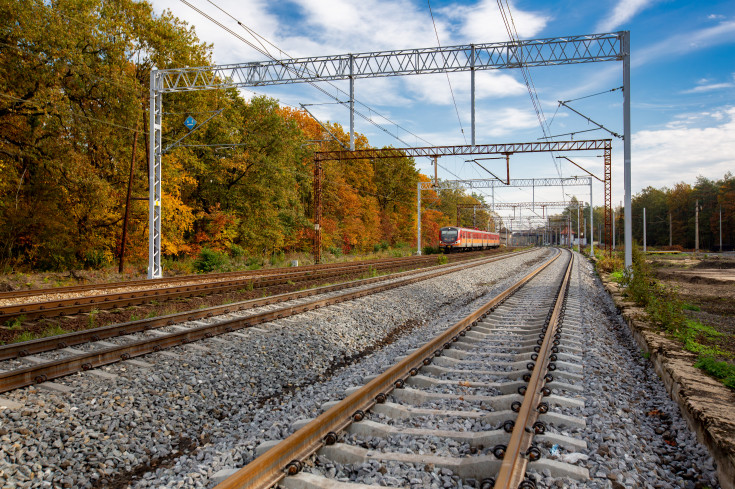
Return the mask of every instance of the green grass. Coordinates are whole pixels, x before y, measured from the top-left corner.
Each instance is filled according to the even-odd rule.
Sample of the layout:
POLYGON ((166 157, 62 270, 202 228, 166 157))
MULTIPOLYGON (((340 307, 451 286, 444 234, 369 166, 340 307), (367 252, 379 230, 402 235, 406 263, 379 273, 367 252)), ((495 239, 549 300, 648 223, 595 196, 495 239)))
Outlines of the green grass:
POLYGON ((615 282, 620 283, 622 282, 623 278, 623 272, 622 270, 618 270, 613 272, 610 274, 610 279, 615 282))
POLYGON ((442 254, 438 256, 437 261, 438 265, 443 265, 448 263, 449 261, 448 256, 442 254))
POLYGON ((713 327, 686 317, 684 310, 700 311, 698 306, 685 303, 679 299, 675 291, 664 286, 652 278, 650 268, 640 250, 634 246, 633 251, 633 266, 624 272, 621 283, 625 288, 625 294, 643 307, 653 323, 664 329, 675 338, 682 342, 684 350, 697 354, 698 358, 695 365, 719 379, 729 387, 735 388, 735 367, 726 362, 717 361, 715 357, 728 357, 732 355, 711 344, 724 335, 713 327), (717 376, 711 372, 716 370, 717 376))
POLYGON ((22 324, 25 320, 25 316, 20 316, 6 322, 6 326, 10 329, 12 330, 16 330, 21 329, 22 325, 22 324))
POLYGON ((18 343, 52 336, 56 336, 64 334, 69 333, 69 331, 64 329, 57 325, 49 327, 41 332, 40 334, 36 334, 30 331, 25 331, 20 334, 13 339, 11 343, 18 343))
POLYGON ((727 362, 717 360, 712 356, 708 356, 701 356, 695 364, 695 366, 703 370, 717 379, 723 382, 724 385, 731 389, 735 390, 735 366, 727 362))

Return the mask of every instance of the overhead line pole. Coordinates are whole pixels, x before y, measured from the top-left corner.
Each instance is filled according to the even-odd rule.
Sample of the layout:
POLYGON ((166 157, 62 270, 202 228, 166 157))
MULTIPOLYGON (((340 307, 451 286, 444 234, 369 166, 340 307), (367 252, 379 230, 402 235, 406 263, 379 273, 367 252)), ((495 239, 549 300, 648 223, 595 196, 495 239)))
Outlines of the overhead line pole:
POLYGON ((632 267, 632 214, 631 191, 631 116, 630 111, 631 101, 630 78, 630 31, 620 32, 623 67, 623 94, 624 98, 623 102, 624 148, 624 196, 625 200, 624 217, 624 266, 629 269, 632 267))

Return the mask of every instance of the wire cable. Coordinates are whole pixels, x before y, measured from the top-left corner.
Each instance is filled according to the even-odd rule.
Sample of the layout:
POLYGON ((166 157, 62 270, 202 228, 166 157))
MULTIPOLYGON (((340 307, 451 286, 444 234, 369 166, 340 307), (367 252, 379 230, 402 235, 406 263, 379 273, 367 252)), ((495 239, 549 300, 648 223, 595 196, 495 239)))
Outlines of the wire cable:
MULTIPOLYGON (((445 72, 451 95, 461 132, 465 142, 465 146, 467 143, 467 139, 463 128, 456 101, 455 97, 451 83, 448 72, 445 72)), ((430 0, 427 0, 427 2, 437 42, 438 47, 441 48, 441 43, 438 34, 438 32, 430 3, 430 0)))

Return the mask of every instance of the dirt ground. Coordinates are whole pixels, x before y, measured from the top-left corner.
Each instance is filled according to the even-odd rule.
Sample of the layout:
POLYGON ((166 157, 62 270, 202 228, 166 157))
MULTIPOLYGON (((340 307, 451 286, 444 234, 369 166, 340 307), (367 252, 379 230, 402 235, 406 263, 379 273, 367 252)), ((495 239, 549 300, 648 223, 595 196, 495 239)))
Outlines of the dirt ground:
POLYGON ((735 255, 701 255, 697 257, 689 254, 649 255, 649 259, 659 280, 675 289, 682 300, 692 306, 698 307, 700 311, 686 310, 688 316, 714 328, 723 335, 710 343, 730 354, 730 361, 735 361, 735 255))

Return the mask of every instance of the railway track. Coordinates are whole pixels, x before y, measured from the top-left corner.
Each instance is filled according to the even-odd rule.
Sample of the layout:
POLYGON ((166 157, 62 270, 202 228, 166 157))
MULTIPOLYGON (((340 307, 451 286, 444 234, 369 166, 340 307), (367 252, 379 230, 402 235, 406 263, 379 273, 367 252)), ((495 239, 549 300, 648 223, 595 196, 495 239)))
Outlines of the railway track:
POLYGON ((435 270, 411 271, 385 277, 375 277, 345 284, 340 284, 183 313, 113 325, 20 343, 0 346, 0 385, 0 393, 116 362, 129 360, 135 357, 242 329, 382 291, 501 260, 512 255, 504 255, 500 257, 481 258, 462 263, 442 266, 435 270))
POLYGON ((566 430, 584 427, 584 421, 567 414, 584 406, 579 399, 580 362, 574 313, 567 315, 565 309, 577 299, 567 298, 573 261, 571 252, 561 251, 506 290, 362 386, 348 391, 345 399, 327 404, 319 417, 294 425, 295 432, 281 442, 261 444, 260 456, 219 484, 216 489, 272 487, 275 483, 288 488, 342 487, 367 488, 379 478, 382 485, 424 487, 436 483, 438 487, 535 488, 534 472, 586 480, 587 470, 559 460, 557 454, 569 455, 585 449, 585 442, 569 436, 566 430), (365 483, 348 485, 361 477, 365 483))
MULTIPOLYGON (((388 273, 403 269, 413 269, 434 265, 437 257, 429 255, 417 257, 394 258, 353 263, 315 265, 290 269, 277 269, 262 271, 231 272, 201 276, 190 276, 142 281, 121 282, 108 284, 71 286, 51 289, 39 289, 0 293, 0 301, 18 301, 0 307, 0 323, 20 318, 24 320, 74 315, 95 310, 120 308, 160 301, 242 290, 260 290, 265 291, 284 286, 301 287, 358 276, 367 272, 388 273), (61 296, 54 300, 49 296, 61 296)), ((478 253, 470 253, 463 255, 454 255, 452 261, 457 261, 475 258, 478 253)))

